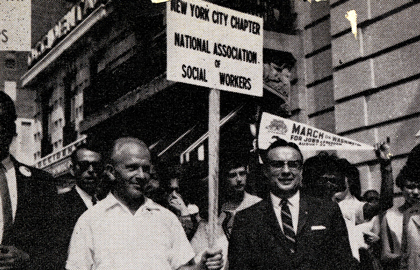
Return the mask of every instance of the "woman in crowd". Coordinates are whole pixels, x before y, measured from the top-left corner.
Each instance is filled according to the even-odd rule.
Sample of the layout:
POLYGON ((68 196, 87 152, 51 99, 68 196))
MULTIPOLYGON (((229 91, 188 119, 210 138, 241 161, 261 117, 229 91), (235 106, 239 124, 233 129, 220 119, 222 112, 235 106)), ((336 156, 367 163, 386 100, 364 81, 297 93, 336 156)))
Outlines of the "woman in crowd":
MULTIPOLYGON (((398 269, 419 269, 420 265, 414 261, 410 259, 410 253, 404 251, 410 250, 409 244, 415 244, 408 240, 404 241, 403 233, 404 223, 404 216, 409 217, 410 209, 417 208, 420 201, 419 189, 420 187, 420 145, 416 145, 410 153, 406 163, 396 179, 396 184, 402 191, 404 202, 401 206, 389 209, 385 214, 382 220, 381 227, 382 251, 382 264, 385 270, 398 269)), ((418 249, 415 253, 414 257, 418 257, 418 249)), ((418 230, 413 236, 417 236, 418 241, 418 230)))
POLYGON ((191 185, 190 183, 193 179, 195 174, 190 169, 182 170, 180 165, 174 161, 160 164, 159 167, 159 181, 163 192, 158 203, 169 209, 177 216, 183 227, 188 239, 191 240, 195 233, 198 227, 199 211, 198 207, 194 204, 190 203, 191 199, 191 193, 195 193, 191 189, 191 185))

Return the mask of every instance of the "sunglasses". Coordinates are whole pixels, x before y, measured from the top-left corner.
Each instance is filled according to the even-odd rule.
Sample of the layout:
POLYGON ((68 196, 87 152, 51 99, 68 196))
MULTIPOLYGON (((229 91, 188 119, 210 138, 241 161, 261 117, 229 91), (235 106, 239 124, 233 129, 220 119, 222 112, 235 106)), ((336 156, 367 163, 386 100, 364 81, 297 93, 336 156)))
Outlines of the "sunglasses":
POLYGON ((236 178, 234 177, 238 176, 242 177, 247 175, 247 171, 241 171, 237 172, 229 172, 227 175, 228 178, 236 178))
POLYGON ((302 165, 302 160, 292 160, 288 161, 278 160, 268 160, 268 164, 273 168, 279 169, 284 167, 287 163, 288 168, 293 169, 300 169, 302 165))
POLYGON ((102 167, 100 163, 99 162, 95 162, 81 161, 82 162, 78 162, 77 165, 80 169, 81 171, 85 171, 89 170, 90 166, 92 166, 93 170, 96 171, 100 171, 102 167))
POLYGON ((420 189, 420 185, 418 184, 406 184, 404 187, 407 189, 417 189, 415 188, 420 189))

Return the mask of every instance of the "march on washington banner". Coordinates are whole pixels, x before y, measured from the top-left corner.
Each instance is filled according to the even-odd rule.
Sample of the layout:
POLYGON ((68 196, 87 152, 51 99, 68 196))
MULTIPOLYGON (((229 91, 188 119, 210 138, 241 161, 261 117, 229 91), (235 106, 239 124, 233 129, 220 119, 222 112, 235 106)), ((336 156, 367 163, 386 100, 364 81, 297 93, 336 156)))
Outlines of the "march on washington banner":
POLYGON ((373 146, 340 136, 314 127, 264 112, 262 115, 260 123, 258 139, 258 148, 264 150, 268 148, 270 144, 278 138, 280 138, 297 144, 301 150, 374 150, 373 146))

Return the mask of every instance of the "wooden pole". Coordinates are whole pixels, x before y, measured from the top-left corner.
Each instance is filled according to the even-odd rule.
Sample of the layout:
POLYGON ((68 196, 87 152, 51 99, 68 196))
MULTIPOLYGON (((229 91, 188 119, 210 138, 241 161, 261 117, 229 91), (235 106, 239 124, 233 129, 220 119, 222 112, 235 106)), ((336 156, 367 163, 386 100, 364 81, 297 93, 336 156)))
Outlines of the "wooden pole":
POLYGON ((208 243, 210 248, 215 247, 217 219, 218 219, 218 194, 219 172, 219 149, 220 129, 219 125, 220 119, 220 91, 215 89, 210 89, 209 98, 209 138, 208 142, 209 166, 209 181, 208 179, 209 187, 209 206, 208 210, 209 214, 209 234, 208 243))

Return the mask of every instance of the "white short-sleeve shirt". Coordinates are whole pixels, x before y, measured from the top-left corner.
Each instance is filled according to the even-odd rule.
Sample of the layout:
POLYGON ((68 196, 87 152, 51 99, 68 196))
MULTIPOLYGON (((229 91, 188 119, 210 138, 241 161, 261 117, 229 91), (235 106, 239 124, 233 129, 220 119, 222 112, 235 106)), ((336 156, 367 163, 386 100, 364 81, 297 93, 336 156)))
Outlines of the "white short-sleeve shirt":
POLYGON ((133 214, 110 193, 106 198, 88 210, 79 218, 72 235, 66 269, 73 270, 91 269, 95 270, 110 269, 132 270, 136 269, 149 270, 157 270, 176 269, 187 263, 195 256, 182 227, 179 221, 173 213, 149 199, 133 214))

